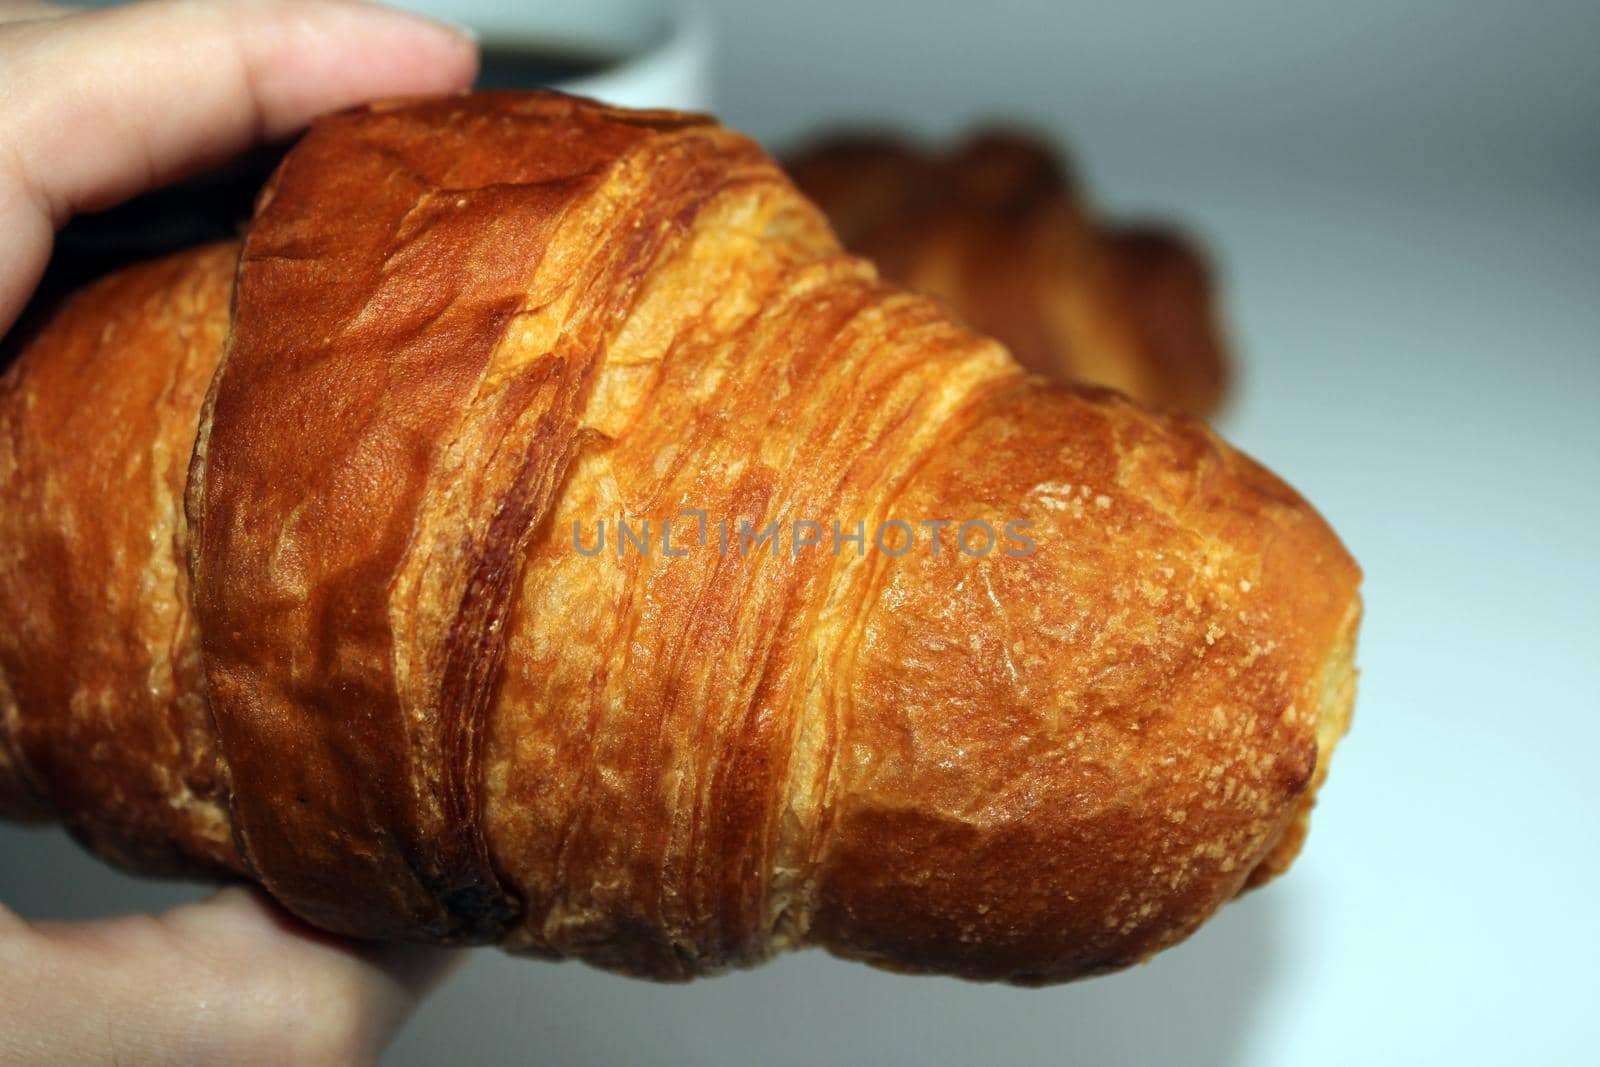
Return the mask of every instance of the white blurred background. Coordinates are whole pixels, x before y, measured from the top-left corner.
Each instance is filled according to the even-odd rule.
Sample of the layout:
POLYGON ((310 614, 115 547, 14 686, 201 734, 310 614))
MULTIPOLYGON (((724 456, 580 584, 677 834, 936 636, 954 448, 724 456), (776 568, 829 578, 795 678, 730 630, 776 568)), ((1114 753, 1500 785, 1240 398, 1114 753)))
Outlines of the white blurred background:
MULTIPOLYGON (((1219 267, 1241 380, 1221 429, 1313 499, 1367 569, 1361 688, 1354 729, 1339 751, 1304 854, 1288 877, 1232 905, 1188 943, 1120 976, 1040 991, 884 975, 811 952, 689 987, 662 987, 484 952, 407 1029, 386 1063, 421 1064, 1020 1063, 1254 1065, 1593 1063, 1600 870, 1600 620, 1600 4, 1368 0, 1292 5, 1255 0, 1190 3, 809 0, 802 5, 715 0, 714 103, 722 117, 780 149, 823 127, 864 120, 946 137, 985 117, 1028 121, 1065 141, 1099 204, 1181 220, 1203 237, 1219 267)), ((162 905, 198 890, 136 882, 104 870, 55 832, 0 828, 0 898, 30 916, 78 916, 162 905)))

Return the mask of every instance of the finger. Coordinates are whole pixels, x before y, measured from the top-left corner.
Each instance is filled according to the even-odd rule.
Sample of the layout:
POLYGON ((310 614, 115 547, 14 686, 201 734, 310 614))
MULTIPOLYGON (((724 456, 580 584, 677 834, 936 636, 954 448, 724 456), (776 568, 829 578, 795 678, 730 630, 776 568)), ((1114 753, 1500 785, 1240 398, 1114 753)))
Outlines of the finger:
POLYGON ((175 908, 161 916, 163 921, 203 942, 211 937, 221 941, 242 938, 274 943, 285 950, 316 961, 359 986, 364 1003, 385 1013, 398 1012, 401 1017, 394 1020, 396 1027, 416 1003, 465 960, 464 952, 425 945, 358 941, 327 934, 294 917, 253 886, 229 886, 196 903, 175 908))
POLYGON ((97 209, 231 155, 256 140, 288 134, 317 114, 382 96, 452 91, 469 85, 476 67, 475 47, 465 36, 430 20, 378 6, 344 0, 241 0, 224 3, 196 0, 152 0, 123 7, 0 25, 0 232, 9 235, 11 266, 0 279, 0 324, 10 324, 43 269, 53 230, 74 212, 97 209))
POLYGON ((211 954, 214 966, 226 972, 248 959, 252 971, 275 993, 294 993, 292 1005, 272 997, 298 1021, 306 1047, 314 1054, 331 1049, 336 1060, 375 1061, 428 992, 463 961, 466 953, 423 945, 364 943, 330 936, 292 917, 255 888, 229 887, 196 904, 175 909, 161 918, 181 939, 211 954))
POLYGON ((134 916, 88 923, 37 923, 33 928, 42 947, 33 953, 35 1016, 62 1002, 95 1004, 104 1029, 71 1035, 81 1059, 108 1060, 107 1049, 132 1062, 349 1064, 374 1062, 429 989, 461 959, 461 952, 409 945, 364 945, 325 935, 292 918, 254 889, 230 888, 156 917, 134 916), (38 993, 41 974, 52 990, 38 993))

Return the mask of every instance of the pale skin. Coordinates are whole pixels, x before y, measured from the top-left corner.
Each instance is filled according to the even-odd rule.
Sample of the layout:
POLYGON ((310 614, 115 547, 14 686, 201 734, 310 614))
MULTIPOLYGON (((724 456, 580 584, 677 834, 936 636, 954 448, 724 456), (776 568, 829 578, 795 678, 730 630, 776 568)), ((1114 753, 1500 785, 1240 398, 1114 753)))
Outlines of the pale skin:
MULTIPOLYGON (((55 231, 72 215, 102 208, 225 159, 257 141, 288 136, 318 114, 378 97, 455 91, 470 85, 478 61, 472 40, 450 27, 355 0, 154 0, 102 11, 0 0, 0 262, 0 335, 12 326, 47 265, 55 231)), ((257 890, 233 887, 164 913, 76 923, 26 921, 0 903, 0 1064, 357 1064, 373 1062, 425 993, 448 969, 458 954, 409 946, 359 945, 322 935, 284 913, 257 890)))

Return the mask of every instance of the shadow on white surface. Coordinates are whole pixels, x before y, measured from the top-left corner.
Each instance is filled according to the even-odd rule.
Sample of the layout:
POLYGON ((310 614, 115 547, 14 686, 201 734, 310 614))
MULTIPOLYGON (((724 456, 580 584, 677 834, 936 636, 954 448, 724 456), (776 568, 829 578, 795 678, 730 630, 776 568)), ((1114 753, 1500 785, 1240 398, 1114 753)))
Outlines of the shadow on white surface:
MULTIPOLYGON (((1241 1060, 1260 997, 1276 978, 1274 951, 1294 895, 1292 878, 1231 904, 1193 939, 1147 964, 1113 976, 1040 990, 888 974, 812 951, 789 955, 761 968, 684 985, 658 985, 610 975, 576 963, 552 964, 481 949, 459 975, 427 1004, 383 1062, 400 1067, 454 1062, 488 1065, 750 1062, 769 1064, 961 1062, 995 1064, 1050 1061, 1102 1065, 1167 1063, 1224 1064, 1241 1060), (852 1036, 847 1050, 837 1040, 842 1032, 852 1036)), ((209 887, 130 878, 96 861, 60 830, 0 826, 0 900, 29 918, 82 919, 165 907, 203 895, 209 887)))
POLYGON ((779 959, 763 967, 685 986, 658 986, 607 975, 576 964, 551 965, 485 952, 414 1021, 386 1062, 398 1065, 434 1064, 453 1059, 481 1064, 732 1063, 1008 1064, 1045 1062, 1092 1065, 1225 1064, 1241 1060, 1260 996, 1274 981, 1273 946, 1283 914, 1281 894, 1269 889, 1234 904, 1189 942, 1125 973, 1063 986, 1032 990, 889 974, 810 950, 779 959), (460 1036, 469 1030, 476 1036, 471 1047, 461 1047, 460 1036))

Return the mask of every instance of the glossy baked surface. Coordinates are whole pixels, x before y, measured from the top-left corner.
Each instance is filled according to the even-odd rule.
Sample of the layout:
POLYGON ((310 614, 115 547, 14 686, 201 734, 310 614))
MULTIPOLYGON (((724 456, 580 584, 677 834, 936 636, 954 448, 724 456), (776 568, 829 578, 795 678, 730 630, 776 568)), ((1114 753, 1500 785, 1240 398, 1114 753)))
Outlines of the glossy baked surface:
POLYGON ((1352 699, 1358 570, 1320 517, 1286 485, 1191 420, 1152 415, 1114 394, 1046 384, 930 301, 880 281, 753 143, 698 116, 620 111, 550 94, 496 94, 380 106, 319 121, 263 196, 240 258, 225 360, 227 249, 189 252, 88 289, 42 330, 0 386, 4 719, 0 799, 62 816, 106 855, 140 866, 147 850, 255 877, 292 910, 328 929, 371 937, 487 941, 656 977, 690 977, 808 943, 895 968, 1032 982, 1069 978, 1130 963, 1184 936, 1229 897, 1287 864, 1352 699), (730 523, 1028 522, 1031 553, 759 551, 584 555, 572 542, 574 524, 678 520, 687 508, 730 523), (117 749, 153 722, 183 723, 183 741, 117 749), (186 521, 177 509, 182 452, 193 442, 186 521), (149 416, 121 420, 119 407, 137 386, 149 416), (85 435, 76 420, 116 422, 118 434, 85 435))

